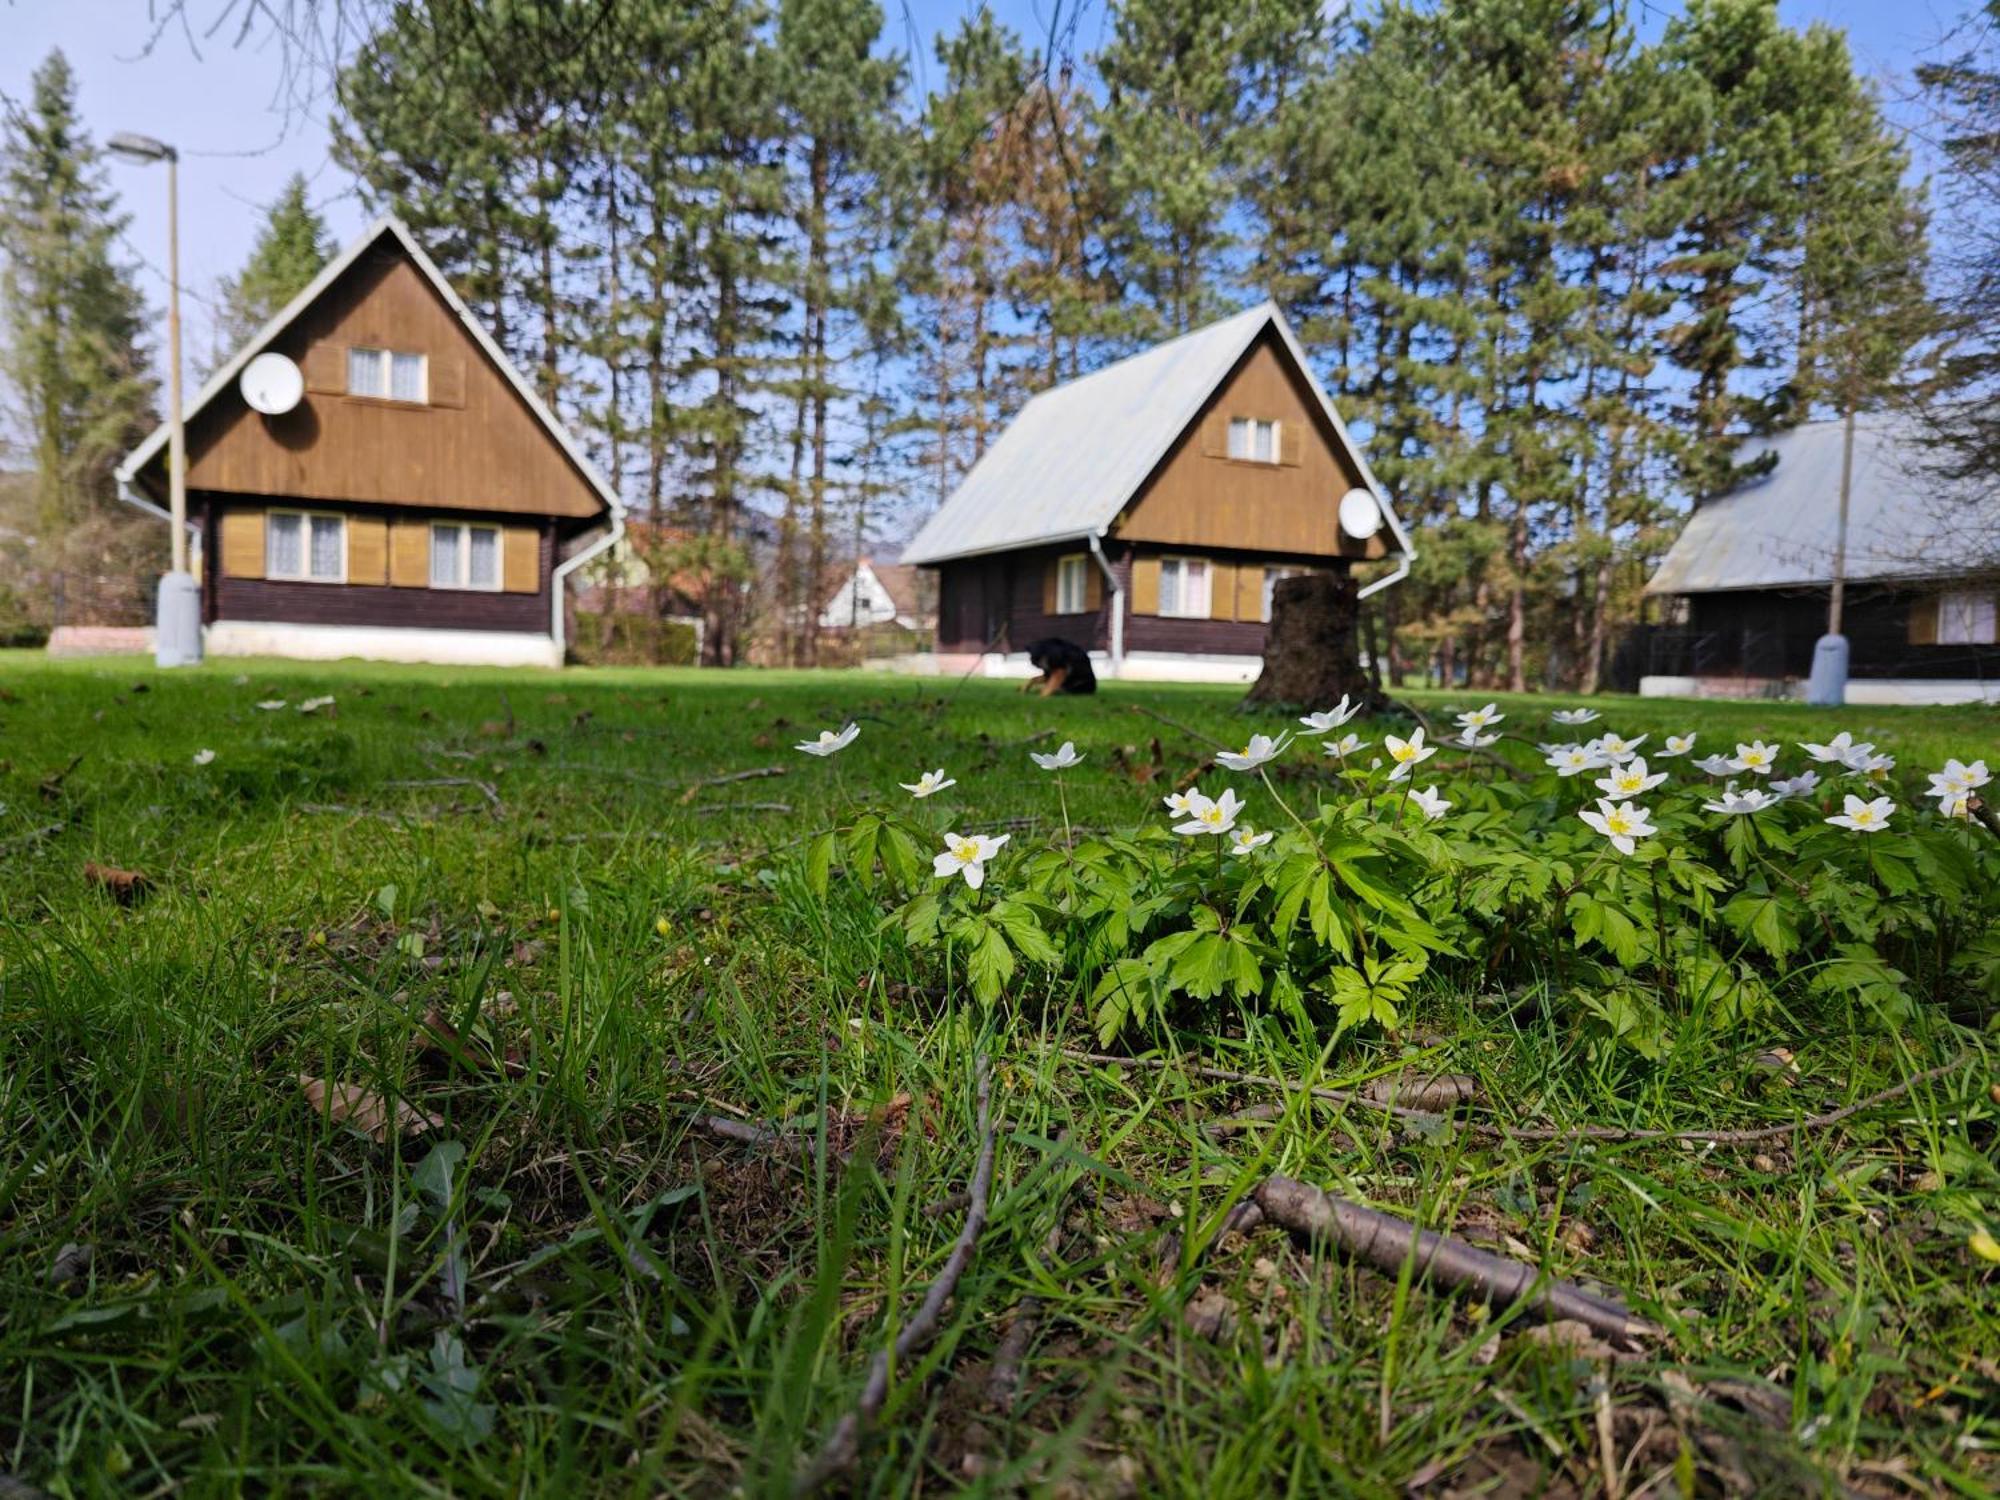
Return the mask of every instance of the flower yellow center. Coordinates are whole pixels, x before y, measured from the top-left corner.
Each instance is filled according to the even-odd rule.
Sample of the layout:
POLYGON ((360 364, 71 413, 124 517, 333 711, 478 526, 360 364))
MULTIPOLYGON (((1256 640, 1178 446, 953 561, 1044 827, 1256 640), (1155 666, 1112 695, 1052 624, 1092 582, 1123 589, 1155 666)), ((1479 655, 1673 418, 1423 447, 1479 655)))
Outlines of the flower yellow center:
POLYGON ((1611 832, 1622 835, 1631 833, 1636 825, 1632 819, 1622 812, 1613 812, 1607 816, 1607 827, 1611 832))
POLYGON ((1198 814, 1201 820, 1210 824, 1218 824, 1222 822, 1224 817, 1223 809, 1218 805, 1212 805, 1198 814))
POLYGON ((1873 809, 1868 807, 1861 807, 1852 816, 1856 823, 1866 825, 1874 822, 1876 815, 1873 809))
POLYGON ((979 847, 975 841, 961 840, 954 844, 951 851, 954 857, 962 864, 976 863, 979 858, 979 847))
POLYGON ((1407 743, 1392 749, 1392 755, 1399 763, 1411 760, 1416 755, 1416 746, 1407 743))

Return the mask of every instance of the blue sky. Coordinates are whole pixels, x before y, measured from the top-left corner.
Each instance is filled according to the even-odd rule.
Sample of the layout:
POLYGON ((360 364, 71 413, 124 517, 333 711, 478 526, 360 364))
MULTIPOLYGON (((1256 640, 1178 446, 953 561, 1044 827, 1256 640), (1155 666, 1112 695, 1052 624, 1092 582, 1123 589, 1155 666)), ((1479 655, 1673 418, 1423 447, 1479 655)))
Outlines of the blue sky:
MULTIPOLYGON (((0 93, 17 102, 27 96, 30 74, 52 47, 62 47, 78 75, 83 113, 99 141, 122 128, 159 136, 181 149, 181 228, 191 364, 209 364, 206 300, 246 256, 265 206, 293 171, 302 171, 338 239, 353 233, 367 218, 351 183, 329 158, 325 97, 301 111, 285 85, 282 50, 266 33, 236 48, 227 29, 211 42, 199 35, 204 25, 227 8, 227 0, 188 0, 194 39, 172 27, 149 49, 149 0, 0 0, 0 93)), ((1896 106, 1909 91, 1913 64, 1936 48, 1972 0, 1782 0, 1782 14, 1794 25, 1820 20, 1845 28, 1860 66, 1879 82, 1896 116, 1915 123, 1916 113, 1896 106)), ((132 216, 127 253, 144 262, 146 294, 158 307, 165 304, 165 182, 162 170, 113 164, 113 181, 132 216)), ((931 39, 977 8, 978 0, 891 0, 889 29, 892 45, 916 55, 919 85, 937 81, 931 39)), ((1004 22, 1038 41, 1047 34, 1051 0, 992 0, 991 7, 1004 22)), ((1105 25, 1104 0, 1064 0, 1066 15, 1076 14, 1075 45, 1086 54, 1099 44, 1105 25)), ((1642 32, 1653 34, 1678 7, 1677 0, 1636 0, 1642 32)))

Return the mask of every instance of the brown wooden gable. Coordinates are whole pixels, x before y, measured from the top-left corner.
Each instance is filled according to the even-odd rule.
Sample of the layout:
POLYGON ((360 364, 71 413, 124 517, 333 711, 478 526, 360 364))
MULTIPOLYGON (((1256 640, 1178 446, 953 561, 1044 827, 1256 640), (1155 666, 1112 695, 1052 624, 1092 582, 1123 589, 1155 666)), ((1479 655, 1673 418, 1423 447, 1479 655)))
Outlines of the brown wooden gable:
POLYGON ((1386 526, 1363 544, 1340 530, 1336 514, 1341 496, 1365 483, 1282 341, 1269 330, 1257 339, 1173 446, 1114 525, 1114 534, 1124 541, 1175 547, 1280 553, 1292 557, 1384 557, 1390 537, 1386 526), (1281 440, 1277 464, 1233 460, 1227 457, 1227 422, 1235 417, 1278 421, 1281 440))
MULTIPOLYGON (((300 364, 308 394, 290 413, 270 418, 250 410, 232 382, 191 419, 188 433, 189 489, 305 500, 592 519, 606 510, 599 494, 393 236, 385 233, 267 345, 300 364), (428 359, 429 399, 420 405, 346 394, 347 349, 354 346, 421 353, 428 359)), ((149 460, 139 478, 150 493, 165 495, 164 454, 149 460)))

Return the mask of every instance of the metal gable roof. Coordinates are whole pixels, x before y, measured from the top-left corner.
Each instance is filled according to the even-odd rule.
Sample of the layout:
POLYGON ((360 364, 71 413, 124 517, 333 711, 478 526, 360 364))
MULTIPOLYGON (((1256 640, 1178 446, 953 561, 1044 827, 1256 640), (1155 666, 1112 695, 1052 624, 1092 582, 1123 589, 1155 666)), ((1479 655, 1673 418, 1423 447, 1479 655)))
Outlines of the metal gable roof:
MULTIPOLYGON (((555 415, 539 397, 397 216, 385 213, 322 268, 312 281, 235 352, 207 381, 183 411, 183 423, 189 423, 213 400, 233 385, 245 365, 272 342, 385 234, 394 237, 459 321, 614 516, 624 513, 619 497, 555 415)), ((140 470, 166 447, 170 431, 164 421, 124 459, 114 475, 121 486, 132 487, 140 470)))
POLYGON ((1400 553, 1407 558, 1414 552, 1381 487, 1313 373, 1280 308, 1270 301, 1034 396, 904 550, 901 561, 922 564, 1104 534, 1261 332, 1274 326, 1380 507, 1400 553))
MULTIPOLYGON (((1836 420, 1806 425, 1743 445, 1738 462, 1772 451, 1778 460, 1770 473, 1696 507, 1645 591, 1665 595, 1830 584, 1837 532, 1845 424, 1836 420)), ((1884 413, 1857 417, 1849 504, 1846 573, 1850 581, 1950 576, 1992 566, 1995 560, 1968 554, 1966 536, 1992 536, 2000 526, 2000 475, 1981 482, 1944 480, 1927 471, 1925 429, 1913 418, 1884 413), (1974 512, 1981 518, 1968 532, 1963 520, 1974 512)))

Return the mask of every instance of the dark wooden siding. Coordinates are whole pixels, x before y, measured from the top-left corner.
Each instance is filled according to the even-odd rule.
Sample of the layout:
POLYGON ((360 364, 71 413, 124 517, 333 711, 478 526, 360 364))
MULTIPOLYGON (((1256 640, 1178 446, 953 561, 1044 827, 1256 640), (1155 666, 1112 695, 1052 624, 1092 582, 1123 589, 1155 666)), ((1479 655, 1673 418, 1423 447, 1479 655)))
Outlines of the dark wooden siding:
MULTIPOLYGON (((1690 596, 1688 629, 1676 633, 1675 647, 1687 658, 1683 665, 1663 664, 1656 644, 1653 669, 1673 675, 1741 675, 1760 678, 1804 678, 1809 674, 1814 645, 1826 628, 1828 597, 1825 590, 1739 591, 1690 596)), ((1849 589, 1842 626, 1850 647, 1851 677, 1965 680, 2000 680, 2000 646, 1914 645, 1909 642, 1909 611, 1917 593, 1864 587, 1849 589)))
MULTIPOLYGON (((548 633, 555 543, 554 524, 541 526, 538 551, 538 588, 533 594, 235 578, 223 574, 219 565, 220 513, 235 497, 201 497, 199 507, 203 528, 205 618, 210 624, 220 620, 277 623, 548 633)), ((430 511, 401 512, 391 507, 354 507, 358 511, 393 518, 398 514, 429 517, 430 511)), ((465 519, 520 525, 523 518, 474 515, 465 519)))

